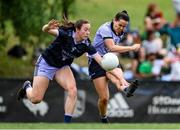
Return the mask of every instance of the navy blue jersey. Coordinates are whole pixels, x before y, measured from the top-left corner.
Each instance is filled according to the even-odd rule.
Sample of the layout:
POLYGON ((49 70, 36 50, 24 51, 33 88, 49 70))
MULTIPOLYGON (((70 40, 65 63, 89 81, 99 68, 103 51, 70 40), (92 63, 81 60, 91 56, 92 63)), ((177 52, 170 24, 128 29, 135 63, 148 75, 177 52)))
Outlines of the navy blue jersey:
POLYGON ((59 35, 56 38, 42 54, 42 56, 46 61, 49 65, 56 67, 61 67, 65 65, 69 65, 73 62, 74 58, 80 57, 80 56, 86 52, 91 56, 95 54, 96 52, 95 48, 92 46, 89 39, 84 40, 80 43, 76 43, 74 37, 75 32, 74 31, 72 28, 67 29, 59 28, 58 31, 59 31, 59 35))

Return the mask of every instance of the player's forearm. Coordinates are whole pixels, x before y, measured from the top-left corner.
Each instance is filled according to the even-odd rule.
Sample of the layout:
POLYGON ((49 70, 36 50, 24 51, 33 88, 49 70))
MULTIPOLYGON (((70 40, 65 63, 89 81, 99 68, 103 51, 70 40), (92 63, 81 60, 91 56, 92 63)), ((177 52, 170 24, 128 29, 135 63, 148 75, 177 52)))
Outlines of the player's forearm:
POLYGON ((99 65, 101 65, 102 58, 97 52, 94 56, 94 58, 99 65))
POLYGON ((122 53, 130 51, 134 50, 133 49, 133 47, 131 46, 122 46, 114 45, 108 49, 112 52, 117 52, 122 53))

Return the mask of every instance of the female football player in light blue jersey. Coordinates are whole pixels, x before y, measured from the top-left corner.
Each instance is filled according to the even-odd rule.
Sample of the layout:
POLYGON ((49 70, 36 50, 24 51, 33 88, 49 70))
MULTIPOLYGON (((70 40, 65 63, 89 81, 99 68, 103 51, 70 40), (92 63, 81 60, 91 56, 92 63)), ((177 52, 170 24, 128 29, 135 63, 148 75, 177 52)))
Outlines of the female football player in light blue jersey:
MULTIPOLYGON (((90 58, 89 59, 89 73, 93 82, 99 97, 98 101, 98 105, 99 113, 101 117, 101 121, 104 123, 108 123, 107 114, 107 108, 109 97, 108 79, 110 80, 117 86, 118 90, 124 91, 127 97, 128 97, 132 96, 137 87, 137 81, 135 81, 130 84, 123 78, 123 73, 121 68, 119 67, 116 68, 110 72, 106 72, 94 59, 90 58)), ((109 52, 113 52, 120 53, 131 51, 136 51, 140 48, 140 44, 135 44, 131 46, 121 46, 121 41, 124 36, 126 27, 127 27, 129 21, 129 17, 127 11, 121 11, 123 12, 118 12, 113 19, 112 22, 107 22, 100 26, 96 33, 93 43, 93 45, 96 49, 98 53, 102 56, 107 53, 109 52)))

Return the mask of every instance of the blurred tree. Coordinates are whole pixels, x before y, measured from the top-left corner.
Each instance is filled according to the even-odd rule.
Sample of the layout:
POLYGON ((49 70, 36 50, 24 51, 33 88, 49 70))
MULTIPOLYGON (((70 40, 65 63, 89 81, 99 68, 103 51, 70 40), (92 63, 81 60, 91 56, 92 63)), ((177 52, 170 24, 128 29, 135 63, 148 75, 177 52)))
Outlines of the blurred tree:
POLYGON ((70 5, 76 0, 34 0, 36 1, 28 0, 0 0, 0 35, 5 35, 5 22, 9 20, 11 20, 12 25, 15 29, 15 35, 19 37, 21 42, 41 42, 46 40, 45 34, 41 33, 41 27, 46 23, 52 18, 59 19, 61 18, 61 14, 65 14, 67 18, 68 12, 70 5))

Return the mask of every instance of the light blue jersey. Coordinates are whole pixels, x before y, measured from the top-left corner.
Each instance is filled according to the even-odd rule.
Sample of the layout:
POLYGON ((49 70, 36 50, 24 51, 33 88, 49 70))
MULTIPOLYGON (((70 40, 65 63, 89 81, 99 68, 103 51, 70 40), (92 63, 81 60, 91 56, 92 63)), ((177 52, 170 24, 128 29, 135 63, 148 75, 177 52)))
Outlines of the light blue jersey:
POLYGON ((116 35, 113 29, 113 23, 111 22, 107 22, 105 23, 99 27, 99 28, 96 33, 93 43, 93 45, 96 49, 97 52, 102 56, 108 52, 109 52, 108 48, 106 48, 104 41, 106 39, 114 39, 112 40, 116 43, 115 44, 119 45, 121 42, 122 38, 124 34, 123 32, 121 35, 116 35))

